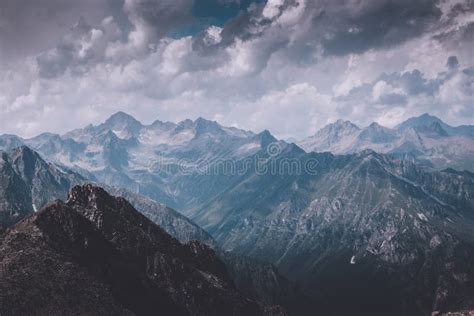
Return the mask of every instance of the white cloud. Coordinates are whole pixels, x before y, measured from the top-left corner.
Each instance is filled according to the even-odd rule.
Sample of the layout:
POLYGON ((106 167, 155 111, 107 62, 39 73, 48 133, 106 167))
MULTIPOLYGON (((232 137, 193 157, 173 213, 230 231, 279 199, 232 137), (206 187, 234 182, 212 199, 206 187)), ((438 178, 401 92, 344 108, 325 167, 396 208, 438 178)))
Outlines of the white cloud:
POLYGON ((280 7, 282 7, 284 3, 284 0, 269 0, 266 4, 263 10, 262 15, 264 17, 268 19, 272 19, 276 17, 276 16, 280 14, 280 7))
MULTIPOLYGON (((392 125, 412 115, 430 112, 452 123, 472 123, 472 78, 462 70, 474 65, 472 58, 466 58, 465 47, 450 47, 432 36, 451 28, 452 22, 396 45, 340 55, 328 55, 318 36, 330 34, 316 28, 314 22, 324 7, 333 2, 270 1, 260 8, 254 8, 236 34, 229 34, 229 26, 209 26, 198 35, 173 38, 167 36, 171 26, 188 20, 189 1, 126 0, 123 12, 129 20, 129 30, 109 15, 94 25, 79 24, 56 45, 39 54, 37 64, 35 55, 14 64, 2 67, 5 71, 0 72, 0 104, 2 111, 0 131, 29 136, 45 131, 59 132, 101 121, 117 110, 128 112, 145 122, 161 119, 174 121, 202 116, 228 124, 258 131, 268 129, 280 137, 302 138, 314 132, 323 125, 339 118, 350 119, 362 125, 375 121, 392 125), (458 70, 447 71, 446 61, 449 56, 458 56, 460 66, 458 70), (178 20, 156 19, 168 12, 178 20)), ((358 16, 367 13, 365 5, 348 5, 342 7, 344 15, 358 16)), ((364 33, 364 29, 357 25, 345 26, 343 30, 358 29, 356 36, 364 33)), ((459 15, 464 22, 466 15, 459 15)))
POLYGON ((295 131, 300 130, 300 134, 309 134, 315 132, 317 128, 331 121, 334 117, 335 106, 329 96, 321 94, 315 87, 307 83, 301 83, 292 85, 282 91, 270 91, 254 102, 245 106, 235 107, 239 112, 241 107, 247 109, 248 121, 247 126, 255 130, 269 129, 278 136, 282 138, 289 138, 295 136, 295 131))

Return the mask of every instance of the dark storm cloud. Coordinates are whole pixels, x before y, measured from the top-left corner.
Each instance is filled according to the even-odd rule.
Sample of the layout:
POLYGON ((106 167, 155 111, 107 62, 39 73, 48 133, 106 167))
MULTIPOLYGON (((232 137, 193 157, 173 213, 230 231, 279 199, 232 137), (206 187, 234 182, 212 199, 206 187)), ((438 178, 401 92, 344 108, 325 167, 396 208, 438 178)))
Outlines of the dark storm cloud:
MULTIPOLYGON (((296 64, 305 65, 313 63, 317 60, 316 54, 319 50, 325 55, 333 55, 340 56, 355 53, 359 54, 372 49, 378 49, 391 47, 399 45, 408 40, 422 35, 438 23, 442 13, 438 5, 438 1, 428 0, 372 0, 360 2, 344 1, 309 1, 305 3, 295 0, 284 0, 278 7, 278 13, 270 18, 263 15, 266 3, 253 4, 226 23, 221 33, 222 40, 215 48, 227 47, 234 44, 237 39, 244 41, 259 40, 262 44, 259 54, 261 68, 265 67, 268 58, 277 52, 287 57, 288 61, 296 64), (305 6, 299 26, 287 29, 277 21, 279 17, 298 6, 305 6)), ((202 48, 197 37, 195 48, 202 48)))
MULTIPOLYGON (((278 14, 271 17, 264 16, 265 0, 133 0, 122 1, 108 0, 87 0, 83 1, 63 0, 3 0, 0 4, 4 17, 0 23, 0 55, 5 56, 15 56, 19 51, 32 52, 44 51, 59 41, 56 54, 43 55, 38 60, 41 65, 52 64, 57 60, 57 65, 48 66, 48 70, 43 68, 42 75, 51 76, 62 73, 68 62, 73 61, 70 50, 77 46, 72 43, 64 43, 63 37, 70 27, 82 17, 91 25, 96 28, 104 17, 111 15, 125 34, 140 28, 147 33, 147 40, 152 44, 164 36, 195 33, 193 48, 207 54, 221 56, 216 51, 234 44, 237 39, 244 41, 262 39, 256 55, 258 69, 263 69, 271 55, 278 51, 291 62, 303 65, 315 62, 315 52, 321 47, 325 55, 343 55, 351 53, 362 53, 370 49, 396 45, 421 34, 439 19, 441 13, 437 5, 438 1, 428 0, 373 0, 358 2, 334 0, 309 1, 304 4, 297 0, 284 0, 278 7, 278 14), (275 21, 287 11, 302 5, 306 6, 302 21, 308 27, 286 30, 275 25, 275 21), (210 22, 223 25, 220 42, 215 45, 203 45, 203 32, 210 22), (291 32, 297 33, 290 41, 291 32)), ((456 15, 467 10, 465 5, 456 5, 451 14, 456 15)))
POLYGON ((80 68, 84 68, 85 65, 92 60, 94 56, 89 55, 82 58, 78 56, 81 49, 81 40, 89 34, 92 30, 91 26, 87 24, 84 18, 80 18, 78 22, 73 26, 67 36, 61 38, 55 49, 42 53, 37 57, 37 61, 39 68, 39 76, 46 78, 52 78, 63 74, 67 68, 75 69, 75 73, 81 73, 80 68))
MULTIPOLYGON (((306 17, 312 20, 312 28, 304 31, 309 33, 302 37, 306 40, 321 41, 325 49, 326 54, 344 55, 350 53, 361 53, 369 49, 396 45, 421 34, 440 19, 441 11, 437 5, 439 1, 427 0, 409 0, 389 1, 373 0, 359 3, 355 1, 353 6, 347 1, 339 1, 316 1, 307 3, 306 17)), ((230 42, 236 37, 245 40, 260 36, 264 31, 266 25, 271 24, 272 20, 261 18, 263 5, 259 5, 252 10, 244 12, 226 24, 222 33, 225 41, 230 42)), ((280 14, 294 6, 300 5, 298 1, 287 1, 280 8, 280 14)))
POLYGON ((133 24, 144 23, 149 29, 149 31, 154 33, 153 35, 159 38, 163 37, 171 30, 175 28, 191 22, 192 18, 192 12, 193 0, 126 0, 124 6, 124 10, 133 24))
POLYGON ((429 80, 425 79, 423 74, 419 70, 415 69, 415 70, 407 72, 399 73, 393 73, 389 75, 385 74, 382 74, 377 81, 381 80, 386 82, 390 84, 395 87, 402 89, 407 95, 412 95, 412 96, 424 93, 429 95, 433 95, 437 91, 443 80, 444 74, 440 74, 438 78, 429 80))
POLYGON ((221 26, 231 19, 236 17, 239 13, 247 11, 248 8, 253 5, 264 2, 263 0, 195 0, 193 6, 193 16, 194 16, 202 20, 203 23, 208 23, 221 26))
POLYGON ((109 15, 120 15, 122 1, 118 0, 84 0, 80 1, 72 0, 2 0, 0 3, 0 59, 4 63, 11 59, 18 59, 32 54, 36 54, 53 46, 61 36, 68 32, 72 24, 76 23, 80 17, 83 17, 89 22, 93 24, 100 22, 100 20, 109 15))
POLYGON ((440 18, 441 12, 437 5, 437 1, 427 0, 410 1, 368 1, 369 5, 358 12, 347 12, 341 16, 335 15, 330 11, 323 11, 320 15, 315 17, 314 24, 316 29, 321 29, 325 31, 324 38, 322 42, 326 54, 331 55, 344 55, 350 53, 362 53, 370 49, 397 45, 409 39, 420 35, 440 18))
MULTIPOLYGON (((84 17, 80 17, 78 22, 63 36, 59 40, 55 47, 40 54, 37 58, 37 62, 40 76, 44 78, 52 78, 62 75, 69 69, 73 75, 82 75, 92 67, 105 60, 107 45, 118 41, 124 45, 128 42, 141 46, 124 53, 127 61, 136 58, 141 58, 140 54, 151 52, 161 38, 173 29, 191 21, 192 0, 126 0, 123 4, 123 12, 125 19, 119 15, 118 20, 123 20, 119 26, 112 15, 93 25, 89 24, 84 17), (131 34, 135 37, 131 39, 126 38, 131 34)), ((121 62, 115 60, 112 62, 121 62)))
POLYGON ((265 2, 260 3, 256 2, 249 6, 246 11, 241 11, 239 15, 227 22, 224 26, 222 33, 223 40, 222 43, 227 45, 232 43, 237 38, 244 40, 249 40, 257 37, 261 37, 265 31, 272 23, 278 17, 286 10, 299 4, 297 0, 284 0, 282 5, 279 6, 279 13, 275 16, 271 18, 264 17, 262 14, 265 6, 265 2))

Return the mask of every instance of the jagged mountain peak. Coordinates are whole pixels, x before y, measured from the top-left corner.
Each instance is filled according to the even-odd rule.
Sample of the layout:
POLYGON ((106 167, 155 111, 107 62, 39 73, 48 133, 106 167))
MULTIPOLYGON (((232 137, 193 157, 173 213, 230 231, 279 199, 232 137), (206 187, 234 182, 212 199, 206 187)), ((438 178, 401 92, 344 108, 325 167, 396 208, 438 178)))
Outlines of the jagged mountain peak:
MULTIPOLYGON (((242 296, 232 284, 223 263, 212 249, 196 241, 185 244, 180 243, 132 207, 125 199, 112 196, 99 187, 89 184, 75 187, 70 193, 67 202, 56 201, 7 231, 0 243, 2 254, 0 261, 0 313, 29 314, 32 310, 39 314, 89 314, 93 311, 100 314, 147 315, 159 312, 168 315, 264 315, 264 307, 242 296), (41 292, 30 284, 41 284, 41 292), (20 264, 21 270, 13 269, 20 264), (62 291, 66 286, 70 291, 62 291)), ((276 315, 286 315, 282 310, 276 315)))
POLYGON ((200 116, 196 119, 195 119, 194 123, 197 124, 215 124, 219 125, 218 124, 216 121, 207 119, 200 116))
POLYGON ((22 175, 30 179, 33 177, 37 164, 45 166, 48 164, 33 150, 24 145, 13 150, 11 156, 14 165, 21 171, 22 175))
POLYGON ((329 151, 334 144, 343 143, 349 143, 352 138, 360 132, 360 128, 356 125, 349 121, 340 119, 335 122, 326 125, 322 128, 316 132, 316 134, 305 139, 297 143, 307 151, 329 151))
POLYGON ((265 129, 265 130, 261 132, 256 135, 255 136, 256 139, 259 140, 260 144, 262 147, 262 148, 267 146, 272 143, 274 143, 278 141, 270 132, 269 130, 265 129))
POLYGON ((428 126, 432 124, 433 123, 438 123, 444 125, 446 125, 442 120, 435 116, 426 113, 423 114, 417 117, 413 117, 408 119, 395 127, 396 129, 400 130, 404 130, 411 127, 415 127, 428 126))
POLYGON ((349 120, 338 119, 338 120, 332 123, 330 123, 324 126, 320 131, 323 130, 346 129, 355 130, 359 130, 360 128, 349 120))
POLYGON ((221 125, 215 121, 208 120, 201 117, 199 117, 193 122, 193 126, 195 133, 195 135, 198 136, 206 133, 213 134, 223 134, 225 133, 221 125))
POLYGON ((70 191, 66 204, 74 209, 88 219, 95 223, 98 228, 103 229, 105 233, 110 234, 116 238, 128 238, 130 234, 138 236, 144 233, 142 230, 153 224, 154 233, 167 242, 173 243, 177 242, 160 227, 154 224, 150 220, 140 213, 125 199, 121 197, 116 197, 111 195, 101 187, 89 183, 89 184, 80 185, 73 187, 70 191), (119 233, 113 231, 118 227, 124 227, 121 225, 127 225, 131 222, 132 226, 139 225, 140 229, 133 227, 125 227, 126 231, 119 233))
POLYGON ((119 111, 111 116, 102 124, 99 126, 106 128, 110 130, 120 138, 129 138, 137 135, 138 131, 144 126, 132 116, 124 112, 119 111))
POLYGON ((392 141, 396 138, 395 131, 388 128, 384 127, 377 123, 373 122, 367 127, 363 129, 358 137, 361 140, 366 141, 370 141, 376 143, 384 143, 392 141))
POLYGON ((193 240, 197 240, 213 248, 216 246, 214 240, 209 234, 196 224, 186 217, 169 207, 144 196, 134 193, 122 188, 118 188, 107 188, 107 191, 116 196, 121 196, 131 203, 135 208, 154 222, 164 229, 171 235, 183 243, 187 243, 193 240))
POLYGON ((141 123, 132 116, 122 111, 118 111, 110 116, 105 122, 105 124, 111 125, 122 124, 126 123, 129 124, 134 124, 141 125, 141 123))
POLYGON ((176 127, 177 124, 176 124, 172 122, 166 121, 156 120, 151 124, 150 123, 149 127, 154 128, 158 127, 159 128, 171 129, 176 127))
POLYGON ((338 119, 336 122, 328 124, 319 130, 315 135, 315 137, 317 137, 323 135, 331 135, 334 137, 339 137, 344 134, 350 134, 359 131, 360 129, 358 126, 347 120, 338 119))
POLYGON ((75 186, 70 190, 66 203, 75 204, 82 206, 86 206, 94 204, 94 207, 98 208, 104 204, 110 203, 112 201, 112 197, 102 188, 89 183, 87 184, 75 186))
POLYGON ((323 128, 314 135, 302 140, 298 144, 307 151, 329 151, 336 154, 347 154, 357 152, 369 148, 381 153, 402 154, 411 154, 418 161, 426 166, 430 166, 441 169, 449 167, 460 169, 474 170, 471 157, 474 139, 474 126, 470 125, 453 127, 445 123, 437 117, 426 113, 417 117, 413 117, 392 128, 385 127, 375 122, 362 129, 344 128, 344 121, 338 121, 323 128))
POLYGON ((180 133, 191 133, 191 134, 195 140, 200 138, 205 135, 210 135, 219 139, 222 139, 222 137, 239 138, 241 139, 248 138, 255 136, 255 134, 249 131, 245 131, 245 130, 234 127, 229 127, 221 125, 220 123, 214 120, 206 119, 202 117, 199 117, 193 121, 190 119, 186 119, 170 127, 174 129, 172 134, 176 135, 180 133))
POLYGON ((380 124, 376 122, 372 122, 367 128, 374 129, 380 129, 384 128, 384 127, 380 125, 380 124))

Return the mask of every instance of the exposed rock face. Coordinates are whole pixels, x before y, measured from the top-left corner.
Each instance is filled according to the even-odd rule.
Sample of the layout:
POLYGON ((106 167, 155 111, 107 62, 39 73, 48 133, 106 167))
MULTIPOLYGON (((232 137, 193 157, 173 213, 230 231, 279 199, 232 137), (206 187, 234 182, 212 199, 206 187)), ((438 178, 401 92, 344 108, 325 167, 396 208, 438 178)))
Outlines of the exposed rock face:
MULTIPOLYGON (((0 137, 0 145, 11 146, 19 141, 30 144, 51 160, 90 174, 108 185, 120 186, 171 206, 183 213, 209 232, 225 250, 271 262, 287 277, 302 283, 311 290, 320 289, 322 293, 314 292, 320 311, 344 314, 357 310, 367 314, 411 315, 470 309, 474 304, 473 242, 474 212, 473 173, 441 169, 446 166, 473 170, 473 126, 451 127, 436 118, 424 115, 390 130, 375 124, 363 129, 344 121, 323 129, 312 141, 318 146, 306 149, 330 151, 347 155, 335 156, 329 153, 306 153, 297 146, 279 142, 267 131, 257 135, 246 131, 224 127, 206 120, 186 120, 177 124, 159 121, 145 126, 123 113, 119 113, 103 124, 91 126, 62 135, 47 135, 27 140, 0 137), (318 163, 314 174, 257 173, 253 158, 258 155, 277 163, 296 161, 300 166, 314 158, 318 163), (201 160, 212 165, 221 158, 231 162, 238 171, 250 161, 251 166, 242 173, 187 173, 179 171, 179 166, 199 167, 201 160), (268 157, 268 146, 276 143, 281 147, 276 156, 268 157), (438 171, 420 167, 420 161, 425 166, 435 166, 438 171), (367 149, 389 154, 378 154, 367 149)), ((188 230, 181 235, 181 221, 148 215, 184 242, 195 236, 206 237, 187 225, 188 230)), ((271 269, 257 268, 240 274, 264 273, 269 276, 271 269)), ((271 288, 270 278, 262 278, 257 286, 271 288)), ((258 289, 252 289, 247 293, 267 299, 258 289)), ((244 267, 245 263, 237 262, 236 271, 244 267)), ((28 205, 20 196, 18 205, 28 205)), ((244 277, 240 286, 251 278, 244 277)))
POLYGON ((37 151, 48 160, 59 165, 63 165, 87 178, 110 186, 121 187, 135 193, 147 196, 174 209, 185 210, 193 208, 199 203, 205 202, 221 192, 228 181, 233 181, 233 176, 218 177, 214 174, 197 178, 190 176, 189 171, 202 170, 209 164, 224 160, 229 161, 249 156, 276 140, 268 131, 257 134, 231 127, 224 127, 215 122, 201 118, 174 123, 157 121, 149 125, 142 124, 130 116, 119 111, 103 123, 96 126, 90 125, 84 128, 71 131, 63 135, 45 134, 29 139, 23 139, 9 135, 0 135, 0 149, 10 148, 17 144, 24 144, 37 151), (181 170, 185 161, 187 170, 181 170))
POLYGON ((223 249, 239 254, 273 262, 283 274, 313 290, 320 290, 321 309, 344 314, 356 309, 366 313, 401 315, 429 314, 433 310, 449 311, 474 307, 474 226, 474 175, 468 172, 426 170, 413 163, 368 151, 358 154, 343 156, 334 156, 330 154, 306 154, 295 148, 286 148, 276 162, 297 157, 302 162, 313 157, 319 162, 314 174, 265 174, 249 173, 236 185, 198 211, 193 219, 212 234, 223 249))
MULTIPOLYGON (((69 190, 75 185, 86 181, 81 175, 45 161, 34 151, 25 146, 21 146, 8 152, 0 152, 0 227, 4 229, 38 210, 50 201, 57 199, 65 199, 69 190)), ((109 191, 116 195, 124 197, 132 203, 134 207, 144 214, 175 238, 184 243, 194 240, 198 240, 215 247, 212 237, 192 221, 170 208, 143 196, 121 189, 110 187, 109 191)))
POLYGON ((67 202, 56 201, 32 216, 7 230, 0 240, 0 311, 4 315, 17 314, 77 314, 144 315, 160 313, 168 315, 280 315, 284 312, 278 307, 264 308, 239 294, 229 280, 224 264, 217 258, 213 250, 198 242, 183 245, 132 207, 125 199, 112 197, 102 189, 91 185, 73 187, 67 202))
POLYGON ((220 256, 225 263, 228 271, 238 290, 247 296, 267 305, 278 305, 282 306, 288 311, 290 315, 313 315, 321 307, 314 303, 312 298, 298 286, 280 274, 276 267, 272 264, 259 260, 243 256, 237 256, 231 253, 220 253, 220 256))
POLYGON ((203 229, 189 219, 172 209, 163 204, 159 203, 148 198, 131 192, 124 189, 112 188, 108 189, 108 191, 117 196, 125 197, 135 208, 165 230, 169 234, 180 241, 182 243, 186 243, 195 240, 199 241, 213 248, 216 246, 214 239, 203 229))
POLYGON ((474 126, 469 125, 454 127, 447 124, 436 117, 425 114, 418 117, 411 118, 392 129, 383 127, 374 123, 362 129, 347 121, 338 121, 324 127, 314 135, 298 142, 301 147, 307 151, 323 152, 327 151, 336 154, 346 154, 358 152, 368 149, 381 153, 401 154, 408 155, 415 158, 420 162, 426 163, 439 169, 451 167, 456 169, 474 171, 474 162, 472 158, 474 154, 474 126))
POLYGON ((85 181, 82 177, 69 171, 65 171, 45 161, 35 152, 25 146, 21 146, 9 152, 0 152, 0 226, 7 227, 13 224, 42 207, 50 200, 58 198, 65 198, 70 187, 85 181))

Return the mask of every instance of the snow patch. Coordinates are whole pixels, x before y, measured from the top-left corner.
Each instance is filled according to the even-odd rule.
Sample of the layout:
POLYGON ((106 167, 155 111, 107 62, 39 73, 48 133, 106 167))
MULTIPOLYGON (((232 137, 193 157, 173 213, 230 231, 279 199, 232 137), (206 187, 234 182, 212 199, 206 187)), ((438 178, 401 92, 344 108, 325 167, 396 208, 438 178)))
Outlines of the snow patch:
POLYGON ((260 149, 260 147, 261 147, 259 143, 248 143, 243 145, 238 149, 238 153, 241 154, 247 153, 251 151, 260 149))
POLYGON ((123 139, 127 139, 128 134, 127 131, 123 130, 112 130, 112 131, 118 138, 123 139))
POLYGON ((33 202, 32 206, 35 213, 39 212, 38 211, 36 206, 33 202))
POLYGON ((427 217, 423 214, 421 213, 417 213, 417 217, 418 216, 420 220, 424 221, 428 221, 427 217))
POLYGON ((355 256, 352 256, 350 260, 350 264, 352 265, 356 264, 355 256))

